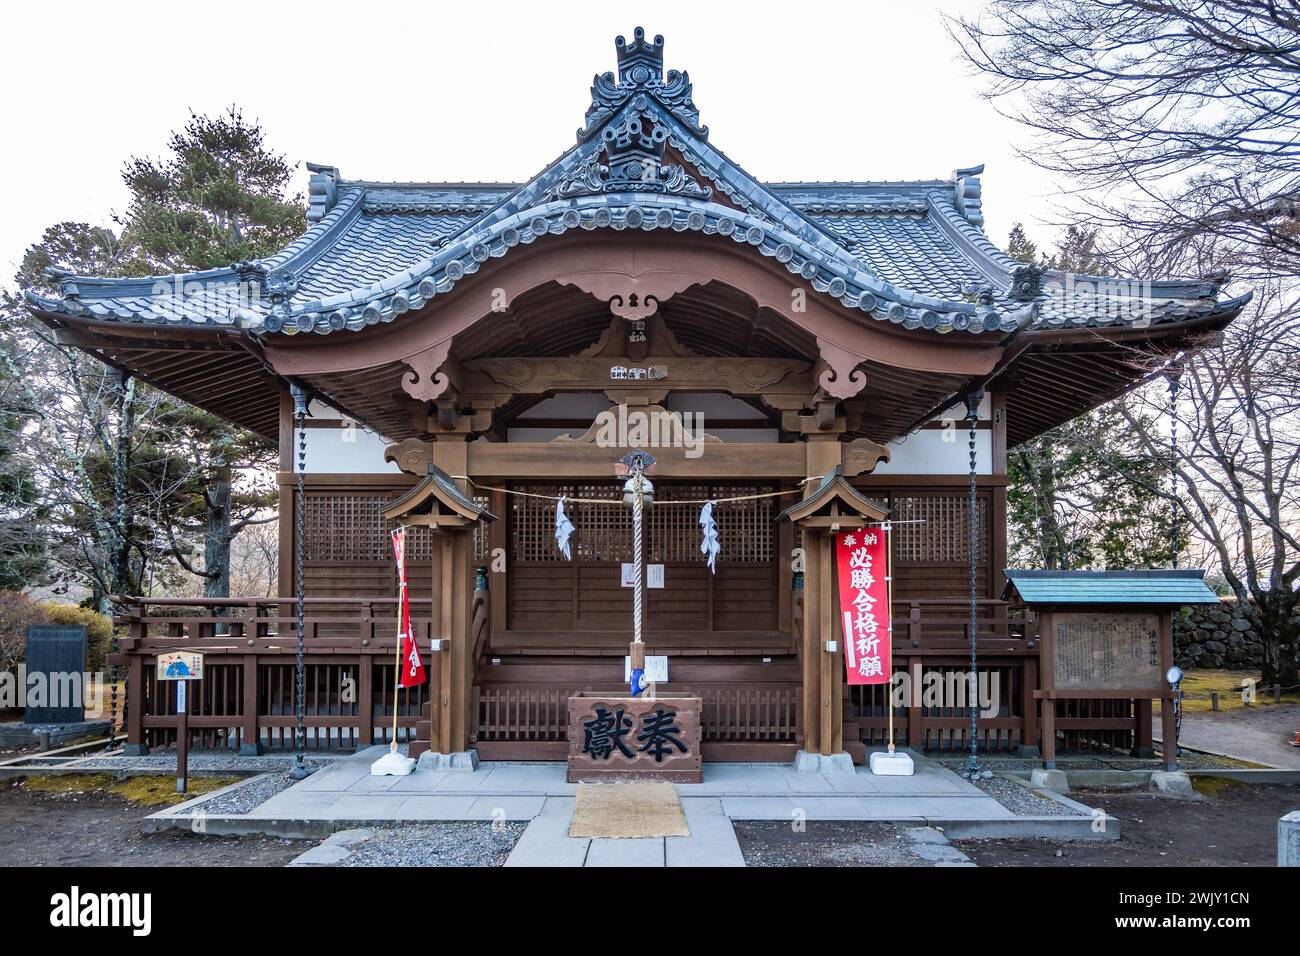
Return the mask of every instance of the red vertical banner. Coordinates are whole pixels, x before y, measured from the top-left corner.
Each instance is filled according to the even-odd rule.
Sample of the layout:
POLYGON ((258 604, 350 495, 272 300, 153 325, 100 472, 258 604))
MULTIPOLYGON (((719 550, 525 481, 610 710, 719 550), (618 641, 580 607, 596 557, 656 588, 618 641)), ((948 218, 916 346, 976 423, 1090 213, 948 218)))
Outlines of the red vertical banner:
POLYGON ((836 534, 836 545, 840 612, 842 625, 847 678, 849 685, 886 684, 891 678, 890 609, 888 595, 888 533, 877 527, 836 534))
POLYGON ((398 528, 391 533, 397 565, 399 588, 398 623, 398 636, 401 643, 401 668, 398 681, 400 687, 422 686, 426 679, 425 671, 411 627, 405 560, 405 528, 398 528))

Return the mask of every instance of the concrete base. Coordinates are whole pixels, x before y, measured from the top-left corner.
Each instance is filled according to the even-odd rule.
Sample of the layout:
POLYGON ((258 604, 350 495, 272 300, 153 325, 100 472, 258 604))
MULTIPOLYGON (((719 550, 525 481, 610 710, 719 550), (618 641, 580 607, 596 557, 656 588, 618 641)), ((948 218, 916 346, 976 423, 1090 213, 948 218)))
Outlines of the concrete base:
POLYGON ((1279 819, 1278 828, 1277 866, 1282 867, 1300 867, 1300 810, 1289 813, 1279 819))
POLYGON ((258 741, 253 743, 241 743, 239 750, 239 756, 262 756, 265 752, 264 746, 258 741))
POLYGON ((479 766, 479 758, 476 750, 471 749, 463 752, 441 753, 426 751, 420 754, 418 764, 419 770, 435 770, 461 772, 475 772, 479 766))
POLYGON ((44 734, 48 734, 49 748, 55 748, 68 745, 86 737, 108 736, 110 729, 110 720, 88 720, 57 723, 12 723, 0 724, 0 747, 7 748, 27 747, 38 743, 44 734))
POLYGON ((394 751, 391 751, 371 764, 370 771, 370 776, 383 776, 387 775, 400 776, 406 776, 412 773, 417 763, 412 759, 394 751))
POLYGON ((795 756, 793 766, 797 773, 845 774, 855 773, 852 757, 846 752, 829 755, 816 754, 805 751, 798 751, 795 756))
POLYGON ((1186 773, 1178 771, 1154 771, 1151 776, 1151 785, 1155 790, 1169 795, 1183 797, 1192 797, 1196 794, 1186 773))
POLYGON ((122 751, 124 756, 131 757, 148 756, 150 752, 146 744, 134 744, 128 743, 123 745, 122 751))
POLYGON ((897 751, 890 753, 886 751, 879 751, 870 753, 868 761, 869 769, 873 775, 888 776, 913 776, 915 771, 913 760, 908 754, 897 751))
POLYGON ((1066 772, 1061 770, 1036 768, 1031 771, 1030 780, 1030 787, 1040 788, 1063 794, 1069 792, 1069 784, 1066 772))

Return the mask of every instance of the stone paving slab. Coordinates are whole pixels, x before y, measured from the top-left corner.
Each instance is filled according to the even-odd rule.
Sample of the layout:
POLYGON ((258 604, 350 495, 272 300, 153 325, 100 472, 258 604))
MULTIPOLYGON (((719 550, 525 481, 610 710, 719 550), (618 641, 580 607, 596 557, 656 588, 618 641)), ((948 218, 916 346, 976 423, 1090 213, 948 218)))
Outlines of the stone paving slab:
MULTIPOLYGON (((531 820, 539 814, 548 800, 573 797, 577 786, 566 783, 563 763, 500 763, 485 765, 473 773, 420 769, 405 777, 373 777, 369 773, 370 758, 384 751, 374 747, 371 755, 334 763, 268 800, 248 816, 259 819, 424 820, 531 820)), ((862 768, 851 774, 803 774, 784 764, 704 764, 704 783, 676 786, 683 800, 705 800, 731 819, 793 819, 797 810, 805 820, 997 820, 1012 816, 1010 811, 951 771, 921 759, 912 777, 875 777, 862 768)))
POLYGON ((551 797, 546 800, 542 809, 525 830, 504 865, 508 867, 582 867, 585 863, 591 840, 587 838, 571 838, 568 833, 575 801, 567 797, 551 797))
POLYGON ((505 865, 512 867, 657 867, 674 866, 697 867, 711 866, 744 867, 744 860, 731 821, 723 814, 720 799, 683 797, 682 803, 691 833, 686 837, 625 839, 607 838, 575 838, 568 835, 574 804, 573 798, 554 797, 548 799, 520 838, 505 865))

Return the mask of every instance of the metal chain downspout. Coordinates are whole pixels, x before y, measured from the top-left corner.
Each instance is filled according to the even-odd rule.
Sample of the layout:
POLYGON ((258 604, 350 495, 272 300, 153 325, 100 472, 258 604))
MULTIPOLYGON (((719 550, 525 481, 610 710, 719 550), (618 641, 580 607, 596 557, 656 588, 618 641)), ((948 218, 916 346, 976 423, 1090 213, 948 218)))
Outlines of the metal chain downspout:
MULTIPOLYGON (((1178 471, 1177 405, 1180 380, 1180 368, 1175 365, 1168 375, 1169 410, 1170 420, 1170 490, 1171 498, 1170 529, 1171 567, 1176 570, 1179 566, 1180 514, 1178 471)), ((1181 728, 1181 707, 1180 702, 1176 697, 1173 702, 1175 720, 1174 753, 1178 753, 1177 743, 1181 728)), ((1177 613, 1173 613, 1170 622, 1171 644, 1176 653, 1178 621, 1177 613)))
POLYGON ((296 589, 295 725, 295 761, 292 773, 295 778, 302 779, 308 775, 305 765, 305 583, 304 573, 305 553, 305 489, 306 433, 305 422, 310 394, 298 385, 291 385, 298 445, 296 519, 295 536, 296 542, 295 581, 296 589))
POLYGON ((969 462, 968 538, 969 564, 969 643, 970 656, 968 696, 969 724, 969 757, 965 775, 972 779, 981 776, 983 772, 978 759, 978 720, 979 706, 977 662, 978 620, 978 586, 979 534, 977 451, 977 429, 979 418, 979 406, 984 394, 982 389, 968 395, 965 400, 967 406, 969 462))

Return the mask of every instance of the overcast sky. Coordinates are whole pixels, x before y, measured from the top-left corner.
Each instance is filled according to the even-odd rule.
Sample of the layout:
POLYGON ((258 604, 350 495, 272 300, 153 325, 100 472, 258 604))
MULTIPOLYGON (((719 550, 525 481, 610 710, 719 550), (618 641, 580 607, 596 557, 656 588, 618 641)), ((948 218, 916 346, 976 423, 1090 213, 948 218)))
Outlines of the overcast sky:
POLYGON ((476 3, 227 1, 219 4, 50 2, 0 5, 0 34, 8 42, 0 66, 0 127, 7 133, 2 162, 7 195, 0 223, 0 277, 8 284, 25 249, 52 223, 71 219, 106 224, 126 203, 119 170, 130 155, 160 155, 169 131, 182 125, 191 111, 216 114, 232 103, 263 122, 270 144, 299 166, 299 187, 305 187, 304 160, 337 165, 348 179, 450 181, 527 179, 575 141, 593 74, 615 68, 613 38, 639 25, 666 37, 665 66, 689 71, 710 141, 758 178, 768 180, 920 179, 946 177, 955 169, 983 162, 986 230, 1000 246, 1017 219, 1041 242, 1051 238, 1051 205, 1061 186, 1013 153, 1027 135, 976 95, 980 80, 967 75, 939 12, 978 10, 978 2, 762 2, 532 3, 486 0, 476 3))

